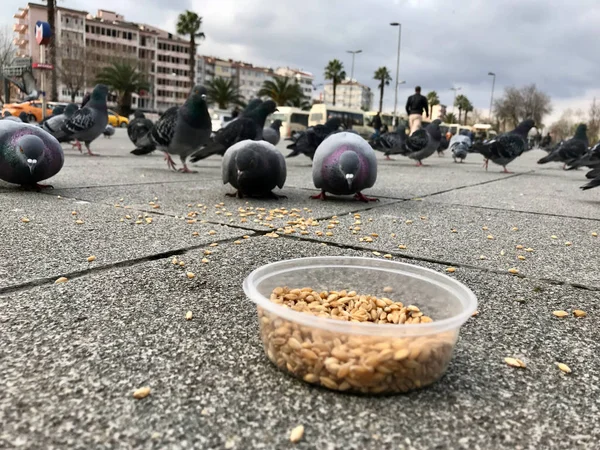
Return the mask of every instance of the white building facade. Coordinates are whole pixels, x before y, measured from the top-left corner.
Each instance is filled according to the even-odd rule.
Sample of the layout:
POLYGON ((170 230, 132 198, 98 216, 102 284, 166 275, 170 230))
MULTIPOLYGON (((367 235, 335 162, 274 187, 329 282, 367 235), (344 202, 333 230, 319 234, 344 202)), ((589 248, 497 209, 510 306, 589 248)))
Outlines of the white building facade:
MULTIPOLYGON (((346 80, 336 86, 335 104, 338 106, 353 109, 372 110, 373 102, 373 93, 370 88, 355 81, 351 81, 346 80)), ((333 105, 333 83, 329 83, 324 85, 324 91, 323 102, 328 105, 333 105)))

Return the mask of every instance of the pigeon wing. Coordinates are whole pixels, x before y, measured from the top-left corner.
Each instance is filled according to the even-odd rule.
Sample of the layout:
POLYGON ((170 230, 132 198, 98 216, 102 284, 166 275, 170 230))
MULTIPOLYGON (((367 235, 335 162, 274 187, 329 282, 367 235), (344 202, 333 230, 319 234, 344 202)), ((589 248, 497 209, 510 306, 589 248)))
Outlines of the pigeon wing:
POLYGON ((155 124, 151 132, 151 139, 160 147, 167 148, 170 144, 174 135, 178 112, 179 107, 175 106, 166 110, 159 120, 155 124))
POLYGON ((69 119, 65 121, 62 127, 62 131, 70 135, 76 134, 89 129, 95 124, 95 120, 92 108, 82 108, 75 112, 69 119))

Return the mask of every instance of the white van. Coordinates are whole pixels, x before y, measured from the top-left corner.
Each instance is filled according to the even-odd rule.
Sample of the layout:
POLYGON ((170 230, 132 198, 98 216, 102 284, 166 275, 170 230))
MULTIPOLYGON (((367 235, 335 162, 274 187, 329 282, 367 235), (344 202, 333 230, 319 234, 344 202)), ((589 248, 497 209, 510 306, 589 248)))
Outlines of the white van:
POLYGON ((229 122, 233 119, 231 111, 215 109, 209 109, 209 113, 211 117, 212 132, 215 132, 222 128, 229 122))
POLYGON ((342 124, 347 128, 354 130, 364 138, 369 139, 374 132, 373 128, 365 125, 365 115, 363 111, 340 107, 322 104, 314 104, 310 111, 309 122, 309 126, 323 124, 328 120, 334 117, 338 117, 342 120, 342 124))
POLYGON ((282 139, 290 138, 293 133, 297 133, 303 131, 308 127, 309 117, 309 112, 295 107, 281 106, 277 106, 278 111, 269 116, 266 123, 269 125, 275 120, 279 119, 282 123, 280 130, 280 134, 282 139))

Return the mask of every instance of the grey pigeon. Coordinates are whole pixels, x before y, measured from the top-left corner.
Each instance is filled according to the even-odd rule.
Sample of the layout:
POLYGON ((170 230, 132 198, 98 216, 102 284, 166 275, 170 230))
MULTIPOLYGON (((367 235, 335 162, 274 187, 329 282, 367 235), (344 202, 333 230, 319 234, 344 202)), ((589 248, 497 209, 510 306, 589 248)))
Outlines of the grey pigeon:
POLYGON ((586 190, 600 186, 600 167, 598 167, 586 173, 586 178, 590 179, 592 181, 589 181, 586 185, 582 186, 581 187, 582 190, 586 190))
POLYGON ((544 164, 550 162, 564 162, 564 167, 573 163, 581 157, 587 152, 589 144, 587 136, 587 126, 584 124, 579 124, 577 128, 574 137, 563 142, 547 156, 539 160, 537 164, 544 164))
POLYGON ((406 131, 404 127, 399 127, 396 131, 384 133, 369 142, 373 149, 375 150, 384 152, 386 159, 391 160, 389 155, 396 154, 405 154, 406 135, 406 131))
POLYGON ((600 142, 593 147, 586 152, 586 153, 576 160, 570 163, 568 170, 577 169, 581 167, 585 167, 592 168, 600 167, 600 142))
POLYGON ((73 115, 79 108, 76 104, 72 103, 66 106, 62 114, 54 115, 46 120, 40 127, 55 137, 59 142, 64 141, 70 140, 62 129, 63 126, 67 120, 73 116, 73 115))
POLYGON ((448 140, 444 134, 442 134, 440 144, 437 150, 438 156, 442 157, 444 153, 444 151, 448 149, 450 144, 448 140))
POLYGON ((105 138, 109 138, 115 134, 115 129, 112 125, 108 124, 102 134, 105 138))
POLYGON ((283 188, 286 178, 286 165, 284 156, 269 142, 263 141, 244 140, 233 145, 226 151, 222 163, 222 176, 224 184, 230 183, 237 190, 236 194, 227 194, 231 196, 246 197, 279 198, 283 197, 271 192, 276 187, 283 188))
POLYGON ((55 175, 61 170, 64 162, 64 156, 62 148, 55 138, 37 126, 9 121, 0 121, 0 179, 7 182, 40 189, 51 186, 42 185, 38 183, 55 175))
POLYGON ((362 137, 353 133, 345 132, 340 132, 331 135, 320 144, 315 153, 313 163, 313 180, 315 187, 321 190, 320 194, 312 196, 313 199, 326 199, 326 193, 337 195, 349 195, 354 194, 355 199, 366 202, 378 200, 363 195, 361 191, 374 186, 377 176, 377 161, 374 150, 362 137))
POLYGON ((528 119, 520 123, 514 130, 500 135, 493 139, 481 143, 477 143, 472 146, 471 152, 483 154, 485 160, 484 165, 487 171, 489 160, 504 167, 503 173, 511 173, 505 168, 508 164, 528 150, 527 136, 529 132, 534 125, 534 120, 528 119))
POLYGON ((236 119, 232 121, 226 126, 218 130, 207 145, 192 156, 191 161, 195 162, 215 154, 223 155, 227 149, 236 143, 246 139, 257 140, 261 140, 267 116, 278 110, 275 101, 268 100, 259 104, 255 108, 248 111, 248 108, 236 119))
POLYGON ((458 159, 462 163, 466 157, 472 144, 471 140, 468 136, 460 135, 453 135, 449 143, 449 147, 453 155, 454 162, 456 163, 458 159))
POLYGON ((108 123, 107 102, 108 86, 99 84, 94 87, 89 101, 80 109, 75 112, 63 125, 61 129, 66 134, 65 138, 76 139, 76 145, 81 153, 81 143, 78 141, 83 141, 90 156, 96 156, 92 152, 89 146, 91 142, 101 135, 108 123))
POLYGON ((206 88, 201 85, 195 85, 186 101, 181 107, 173 107, 168 109, 155 124, 151 132, 147 135, 147 139, 142 139, 141 145, 152 143, 160 150, 165 152, 165 158, 169 167, 175 169, 175 164, 170 155, 179 155, 183 167, 178 171, 188 173, 193 173, 187 166, 186 159, 201 147, 209 142, 212 127, 211 118, 207 108, 206 97, 206 88))
POLYGON ((3 120, 5 120, 17 122, 22 122, 22 120, 18 117, 14 116, 9 112, 11 111, 6 110, 3 114, 3 120))
POLYGON ((293 151, 285 157, 289 158, 302 154, 307 156, 312 160, 319 145, 330 135, 338 131, 342 123, 341 117, 332 117, 325 124, 312 126, 301 132, 293 143, 287 146, 287 148, 293 151))
POLYGON ((280 137, 280 128, 282 125, 282 120, 277 119, 272 122, 270 126, 263 129, 263 140, 268 142, 275 146, 279 143, 280 137))
POLYGON ((136 145, 136 149, 130 152, 135 155, 141 155, 150 153, 157 149, 153 142, 147 141, 146 146, 137 145, 139 141, 141 144, 141 139, 148 135, 148 134, 152 129, 154 125, 152 121, 146 118, 143 112, 136 110, 134 113, 134 119, 130 121, 127 127, 127 133, 129 138, 134 145, 136 145))
POLYGON ((423 166, 422 161, 434 154, 439 147, 442 138, 439 126, 441 122, 441 119, 436 119, 424 128, 415 131, 407 138, 404 155, 417 161, 417 166, 423 166))

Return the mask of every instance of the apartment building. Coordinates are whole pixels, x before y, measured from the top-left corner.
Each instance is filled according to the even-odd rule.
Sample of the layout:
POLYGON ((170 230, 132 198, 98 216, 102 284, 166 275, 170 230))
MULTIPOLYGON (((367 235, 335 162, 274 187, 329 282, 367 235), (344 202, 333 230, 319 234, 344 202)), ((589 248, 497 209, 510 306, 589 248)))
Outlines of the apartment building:
POLYGON ((237 63, 238 73, 238 84, 241 95, 247 100, 258 97, 258 93, 263 86, 265 81, 272 81, 275 76, 274 70, 270 68, 258 67, 248 63, 239 62, 237 63))
MULTIPOLYGON (((75 101, 81 101, 84 92, 93 89, 96 74, 113 60, 129 60, 135 63, 146 76, 151 86, 151 91, 133 95, 133 107, 163 111, 169 107, 182 104, 192 88, 189 78, 189 42, 173 34, 149 25, 125 21, 125 17, 112 11, 98 10, 95 16, 84 11, 60 7, 56 7, 57 68, 59 80, 59 101, 71 101, 71 94, 75 91, 75 101)), ((30 56, 33 62, 40 62, 40 49, 35 40, 35 24, 38 20, 47 21, 47 12, 46 5, 29 3, 14 15, 15 21, 14 30, 18 56, 30 56)))
POLYGON ((281 76, 285 77, 289 77, 296 80, 301 86, 304 95, 309 98, 312 98, 314 77, 312 73, 299 70, 288 67, 280 67, 275 70, 275 74, 281 76))
MULTIPOLYGON (((336 106, 339 106, 354 109, 372 110, 373 100, 373 92, 369 87, 361 84, 354 80, 346 80, 336 86, 336 106)), ((324 86, 324 95, 323 102, 327 104, 333 104, 333 83, 329 83, 324 86)))

